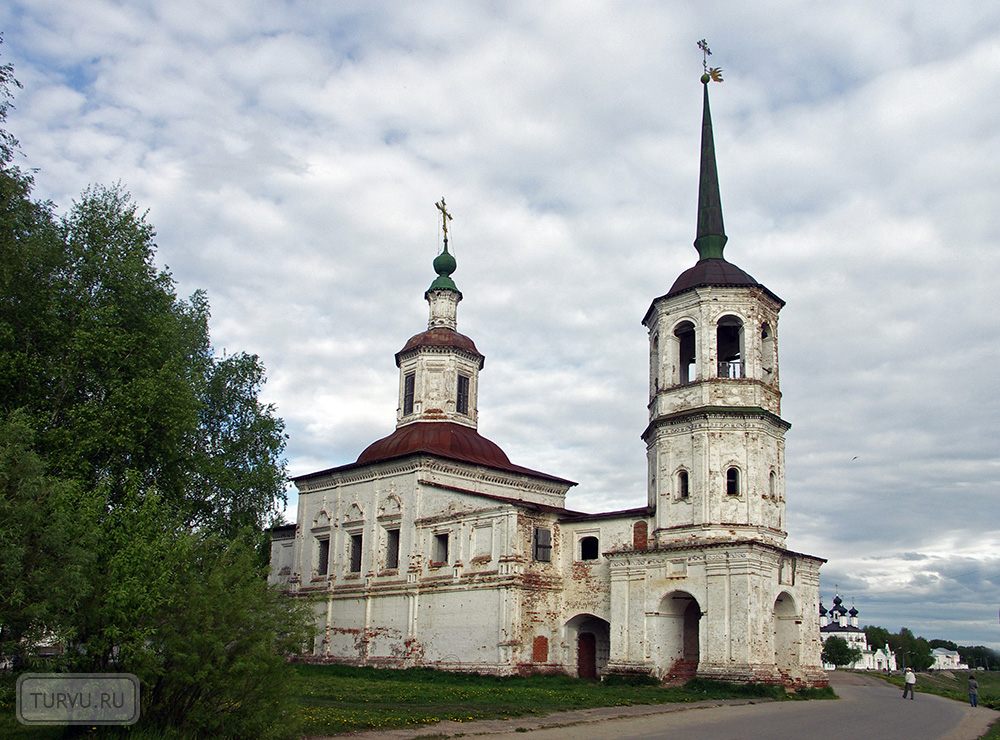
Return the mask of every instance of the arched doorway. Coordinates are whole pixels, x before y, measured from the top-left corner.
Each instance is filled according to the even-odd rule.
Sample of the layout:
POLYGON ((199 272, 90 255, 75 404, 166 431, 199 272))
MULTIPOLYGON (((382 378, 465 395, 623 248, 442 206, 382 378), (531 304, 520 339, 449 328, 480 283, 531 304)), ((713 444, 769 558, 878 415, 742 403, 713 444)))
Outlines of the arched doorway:
POLYGON ((598 617, 588 614, 581 614, 566 622, 567 637, 578 677, 595 679, 601 676, 609 658, 610 652, 610 626, 608 622, 598 617))
POLYGON ((775 665, 779 673, 786 678, 799 667, 801 646, 800 628, 802 619, 797 606, 792 596, 787 591, 783 591, 776 599, 773 610, 774 634, 774 655, 775 665))
POLYGON ((700 620, 702 616, 701 606, 692 594, 682 591, 676 591, 668 594, 661 600, 658 611, 661 618, 661 626, 657 648, 657 661, 658 668, 664 678, 689 676, 693 676, 700 660, 700 620))

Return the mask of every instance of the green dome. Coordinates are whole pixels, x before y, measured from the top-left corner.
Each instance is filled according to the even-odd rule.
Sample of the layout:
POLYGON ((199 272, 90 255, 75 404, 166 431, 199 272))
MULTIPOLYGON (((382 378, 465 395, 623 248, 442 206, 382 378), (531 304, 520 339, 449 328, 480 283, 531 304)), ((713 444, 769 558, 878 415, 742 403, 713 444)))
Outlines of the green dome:
POLYGON ((438 273, 438 277, 434 280, 428 290, 446 289, 458 291, 457 287, 450 276, 457 269, 457 263, 454 257, 448 252, 446 243, 444 250, 434 259, 433 264, 434 270, 438 273))

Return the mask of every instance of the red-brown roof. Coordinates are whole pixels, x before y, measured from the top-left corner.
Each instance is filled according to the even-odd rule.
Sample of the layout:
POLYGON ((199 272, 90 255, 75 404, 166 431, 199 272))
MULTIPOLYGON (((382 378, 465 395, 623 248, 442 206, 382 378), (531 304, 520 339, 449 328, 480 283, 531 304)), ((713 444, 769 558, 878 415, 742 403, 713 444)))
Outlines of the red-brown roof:
POLYGON ((396 361, 397 367, 402 356, 411 351, 426 347, 437 347, 461 350, 479 358, 481 368, 485 358, 480 354, 472 340, 450 328, 444 327, 436 327, 411 337, 396 355, 396 361))
POLYGON ((572 484, 570 481, 512 464, 507 456, 499 446, 481 435, 475 429, 451 422, 417 422, 400 427, 388 436, 373 443, 361 453, 356 464, 360 465, 421 453, 436 455, 446 458, 512 472, 572 484))

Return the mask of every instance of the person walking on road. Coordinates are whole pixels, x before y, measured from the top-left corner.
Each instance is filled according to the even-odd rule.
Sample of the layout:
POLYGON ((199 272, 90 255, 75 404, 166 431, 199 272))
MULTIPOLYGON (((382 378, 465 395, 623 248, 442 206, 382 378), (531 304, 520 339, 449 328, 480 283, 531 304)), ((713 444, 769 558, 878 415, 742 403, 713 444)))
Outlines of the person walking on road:
POLYGON ((971 707, 978 707, 978 683, 974 676, 970 675, 968 681, 968 690, 971 707))
POLYGON ((904 679, 904 689, 902 697, 904 700, 907 696, 909 692, 910 700, 914 700, 914 691, 916 680, 916 678, 911 668, 907 668, 904 679))

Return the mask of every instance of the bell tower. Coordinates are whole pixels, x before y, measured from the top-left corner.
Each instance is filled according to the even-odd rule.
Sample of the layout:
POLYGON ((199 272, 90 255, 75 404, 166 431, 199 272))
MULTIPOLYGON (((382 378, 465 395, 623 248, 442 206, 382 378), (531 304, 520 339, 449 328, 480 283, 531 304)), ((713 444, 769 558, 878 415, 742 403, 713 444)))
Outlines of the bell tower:
POLYGON ((399 402, 397 412, 397 429, 420 422, 449 422, 477 429, 477 413, 478 377, 485 360, 471 339, 457 332, 457 307, 463 296, 450 276, 458 264, 448 249, 448 223, 451 219, 443 198, 436 206, 441 211, 444 235, 444 248, 432 262, 437 276, 424 294, 429 306, 428 330, 412 337, 396 355, 396 363, 399 368, 399 402))
POLYGON ((653 301, 642 322, 648 328, 650 345, 649 424, 642 436, 647 445, 649 506, 655 509, 654 541, 659 543, 739 541, 756 540, 783 548, 785 540, 785 433, 790 425, 781 419, 777 340, 778 314, 785 302, 723 256, 727 240, 724 229, 708 91, 713 76, 705 73, 697 234, 698 263, 678 276, 669 292, 653 301))

